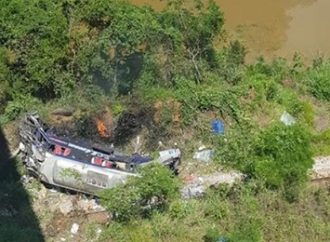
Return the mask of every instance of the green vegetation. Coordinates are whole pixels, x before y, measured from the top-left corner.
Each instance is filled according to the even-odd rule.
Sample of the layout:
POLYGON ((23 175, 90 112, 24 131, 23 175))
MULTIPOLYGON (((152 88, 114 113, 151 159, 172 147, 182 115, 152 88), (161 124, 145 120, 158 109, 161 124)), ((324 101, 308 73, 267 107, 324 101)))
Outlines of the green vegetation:
POLYGON ((139 175, 141 176, 130 177, 124 185, 107 190, 101 192, 100 196, 103 202, 103 206, 114 215, 114 219, 121 221, 126 221, 126 222, 138 217, 146 217, 154 210, 163 210, 167 208, 171 200, 179 195, 178 191, 179 183, 170 170, 159 164, 155 163, 141 169, 139 175))
POLYGON ((147 219, 138 218, 128 223, 111 222, 108 228, 101 234, 100 241, 108 241, 109 237, 116 241, 215 241, 221 237, 230 241, 247 241, 251 242, 262 241, 327 241, 330 229, 328 222, 329 194, 323 189, 306 189, 298 202, 289 203, 277 192, 267 190, 253 182, 241 186, 234 186, 233 188, 223 187, 210 191, 204 199, 173 202, 176 209, 165 213, 160 213, 156 211, 147 219))
POLYGON ((222 164, 230 167, 234 167, 241 170, 250 176, 264 182, 267 187, 274 189, 284 188, 286 198, 290 201, 297 199, 300 190, 299 187, 303 185, 307 179, 307 171, 311 168, 313 163, 312 158, 312 153, 310 145, 310 135, 306 131, 306 127, 297 125, 291 126, 286 126, 281 123, 275 123, 255 136, 251 133, 242 135, 244 132, 233 134, 228 137, 229 141, 225 140, 224 138, 220 138, 218 145, 218 156, 222 164))
MULTIPOLYGON (((102 203, 115 217, 99 240, 128 241, 213 241, 221 237, 230 241, 326 241, 329 236, 329 196, 326 190, 314 190, 306 187, 308 169, 312 167, 312 155, 330 155, 329 117, 330 105, 330 60, 318 58, 308 67, 297 54, 291 62, 280 58, 267 62, 262 57, 254 63, 245 63, 246 49, 239 41, 224 41, 224 15, 213 1, 206 3, 196 0, 193 6, 187 7, 182 0, 168 0, 168 7, 158 12, 148 7, 138 7, 121 0, 72 1, 66 0, 53 1, 49 0, 1 0, 0 5, 0 124, 4 125, 19 119, 24 112, 38 110, 44 119, 52 121, 49 113, 58 107, 71 108, 75 111, 68 129, 72 128, 79 135, 88 135, 95 131, 91 128, 96 118, 109 108, 115 121, 125 120, 125 114, 134 115, 133 133, 137 134, 136 127, 146 127, 149 133, 147 139, 148 148, 155 148, 158 140, 177 141, 188 161, 191 153, 201 143, 214 147, 216 151, 215 166, 240 170, 248 176, 245 182, 232 188, 224 187, 209 191, 206 197, 196 200, 183 201, 178 197, 179 181, 167 170, 155 164, 140 171, 140 177, 132 177, 126 184, 101 193, 102 203), (223 120, 226 126, 225 136, 214 136, 210 130, 210 122, 215 118, 223 120), (296 119, 296 125, 286 126, 278 121, 285 110, 296 119), (325 119, 321 126, 315 121, 325 119)), ((132 128, 127 124, 123 129, 130 133, 132 128)))

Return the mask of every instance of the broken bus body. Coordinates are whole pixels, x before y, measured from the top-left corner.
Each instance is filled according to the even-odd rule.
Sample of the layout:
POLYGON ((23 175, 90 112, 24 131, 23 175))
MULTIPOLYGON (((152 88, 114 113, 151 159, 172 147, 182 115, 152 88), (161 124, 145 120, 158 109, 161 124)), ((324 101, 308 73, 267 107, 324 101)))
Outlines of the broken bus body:
POLYGON ((73 143, 69 139, 57 136, 42 122, 37 114, 31 114, 24 117, 20 130, 20 137, 21 139, 20 148, 23 155, 23 161, 28 171, 44 183, 73 190, 95 195, 99 190, 113 187, 119 184, 124 183, 128 176, 136 176, 137 167, 148 164, 151 162, 159 162, 169 167, 175 171, 180 162, 181 153, 179 149, 173 149, 161 151, 159 159, 154 161, 150 158, 135 154, 131 156, 124 155, 117 153, 113 150, 108 151, 101 149, 73 143))

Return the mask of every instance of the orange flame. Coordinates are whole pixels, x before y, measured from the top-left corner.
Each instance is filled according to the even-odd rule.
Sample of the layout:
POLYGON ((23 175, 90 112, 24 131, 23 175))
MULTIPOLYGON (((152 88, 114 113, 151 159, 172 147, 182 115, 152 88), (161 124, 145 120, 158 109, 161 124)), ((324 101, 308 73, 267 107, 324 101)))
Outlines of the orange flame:
POLYGON ((98 132, 101 137, 105 138, 109 137, 109 136, 106 125, 105 124, 102 120, 98 119, 96 121, 98 132))

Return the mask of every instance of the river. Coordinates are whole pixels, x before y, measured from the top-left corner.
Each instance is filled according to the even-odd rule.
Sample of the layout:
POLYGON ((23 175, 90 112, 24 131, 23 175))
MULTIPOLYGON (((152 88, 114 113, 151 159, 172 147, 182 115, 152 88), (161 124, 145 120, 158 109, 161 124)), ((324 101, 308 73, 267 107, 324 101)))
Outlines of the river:
MULTIPOLYGON (((225 28, 228 34, 229 39, 239 39, 248 47, 248 59, 252 60, 261 55, 270 58, 280 56, 291 59, 295 52, 299 52, 304 56, 306 60, 310 60, 320 55, 326 56, 330 56, 330 0, 215 0, 219 5, 225 16, 226 21, 225 28)), ((131 0, 138 5, 148 4, 157 10, 162 9, 165 5, 164 1, 152 0, 131 0)))

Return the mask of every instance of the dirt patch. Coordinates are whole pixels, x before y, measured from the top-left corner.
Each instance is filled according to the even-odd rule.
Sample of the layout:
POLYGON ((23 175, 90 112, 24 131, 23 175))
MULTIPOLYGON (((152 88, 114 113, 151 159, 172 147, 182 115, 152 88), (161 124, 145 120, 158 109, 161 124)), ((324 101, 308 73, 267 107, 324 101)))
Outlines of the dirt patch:
POLYGON ((170 121, 175 127, 179 127, 181 123, 181 103, 173 99, 170 99, 166 101, 157 101, 154 105, 154 111, 155 109, 154 116, 154 120, 156 124, 160 124, 163 121, 170 121))
POLYGON ((43 234, 47 241, 90 241, 85 237, 86 235, 87 227, 91 224, 102 226, 106 225, 110 220, 109 214, 98 204, 96 200, 80 194, 66 194, 52 189, 50 190, 41 185, 35 179, 27 179, 27 184, 25 184, 26 188, 34 199, 33 200, 33 210, 38 217, 43 234), (75 234, 70 231, 74 223, 79 226, 78 232, 75 234))
POLYGON ((315 116, 314 119, 314 126, 315 130, 319 132, 323 132, 324 131, 330 127, 330 105, 325 105, 315 100, 313 100, 315 116))

